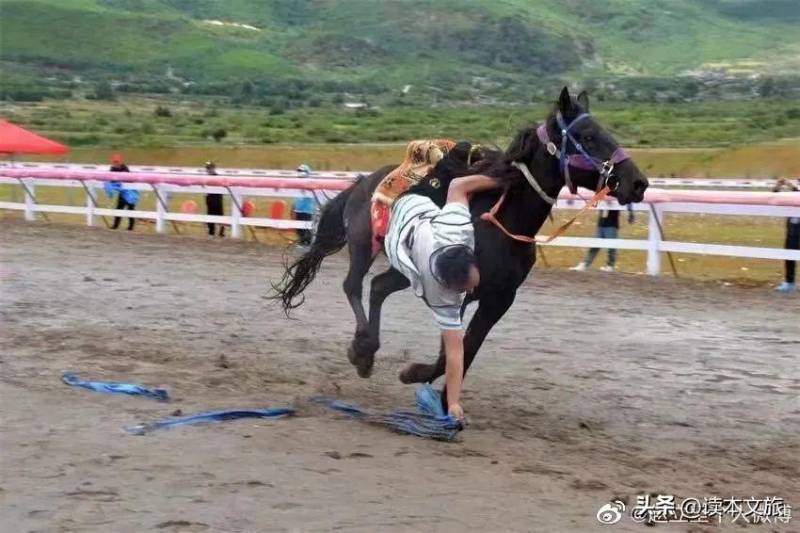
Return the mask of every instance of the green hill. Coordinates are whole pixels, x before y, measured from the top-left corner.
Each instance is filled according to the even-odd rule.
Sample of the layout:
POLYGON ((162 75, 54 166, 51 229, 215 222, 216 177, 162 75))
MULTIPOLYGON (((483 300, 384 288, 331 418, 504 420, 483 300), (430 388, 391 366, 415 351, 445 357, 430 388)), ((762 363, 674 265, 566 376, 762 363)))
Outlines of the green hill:
POLYGON ((117 80, 158 79, 186 84, 241 81, 305 80, 316 83, 361 83, 394 88, 408 84, 450 90, 484 84, 528 84, 543 77, 570 77, 669 76, 692 70, 719 69, 741 74, 796 70, 800 45, 800 11, 795 0, 392 0, 0 0, 0 68, 7 79, 61 75, 117 80))

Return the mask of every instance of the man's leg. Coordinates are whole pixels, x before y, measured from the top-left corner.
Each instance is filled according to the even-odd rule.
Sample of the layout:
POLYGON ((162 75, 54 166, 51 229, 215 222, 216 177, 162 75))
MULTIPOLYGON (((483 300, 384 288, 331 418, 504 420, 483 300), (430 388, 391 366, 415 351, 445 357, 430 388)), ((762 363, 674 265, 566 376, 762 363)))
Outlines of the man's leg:
MULTIPOLYGON (((131 231, 134 229, 135 220, 137 220, 133 217, 129 217, 128 220, 128 230, 131 231)), ((135 204, 131 204, 126 202, 126 207, 130 210, 135 210, 135 204)))
MULTIPOLYGON (((796 250, 800 249, 800 224, 788 224, 785 245, 785 249, 796 250)), ((796 261, 789 261, 788 259, 785 263, 785 281, 793 285, 796 281, 796 261)))
MULTIPOLYGON (((618 235, 618 228, 612 227, 601 228, 603 231, 603 239, 616 239, 618 235)), ((615 267, 617 255, 617 249, 610 247, 607 250, 608 257, 607 262, 608 266, 615 267)))
POLYGON ((207 224, 208 234, 211 238, 212 237, 215 235, 215 223, 208 222, 207 224))
MULTIPOLYGON (((599 248, 592 248, 588 250, 583 262, 587 267, 591 265, 595 259, 600 250, 599 248)), ((603 227, 598 226, 596 232, 595 237, 600 238, 604 238, 603 227)))
MULTIPOLYGON (((222 197, 220 196, 217 201, 215 201, 212 212, 213 215, 218 216, 224 216, 224 209, 222 197)), ((224 237, 225 231, 225 225, 219 222, 219 234, 218 232, 219 237, 224 237)))
MULTIPOLYGON (((116 207, 117 210, 123 210, 126 203, 122 197, 121 192, 118 196, 116 207)), ((118 229, 121 221, 121 216, 115 216, 113 224, 111 229, 118 229)))
MULTIPOLYGON (((298 229, 297 233, 298 239, 299 244, 304 245, 310 245, 312 240, 312 231, 308 229, 298 229)), ((295 218, 299 221, 308 221, 312 220, 313 216, 307 213, 296 213, 295 218)))

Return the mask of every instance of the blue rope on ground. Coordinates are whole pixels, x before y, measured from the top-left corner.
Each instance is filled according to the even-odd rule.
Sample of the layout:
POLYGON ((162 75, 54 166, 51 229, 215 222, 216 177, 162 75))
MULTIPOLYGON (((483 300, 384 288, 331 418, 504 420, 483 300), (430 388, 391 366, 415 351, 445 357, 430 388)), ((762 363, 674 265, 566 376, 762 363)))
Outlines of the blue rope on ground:
POLYGON ((67 372, 62 375, 62 380, 65 384, 76 387, 79 387, 98 392, 110 394, 121 394, 143 396, 165 402, 169 400, 168 392, 163 389, 152 389, 136 384, 112 382, 104 382, 86 381, 81 379, 74 373, 67 372))
POLYGON ((290 408, 268 408, 266 409, 239 409, 212 411, 198 413, 182 417, 164 419, 149 423, 141 424, 124 428, 128 432, 137 435, 143 435, 156 430, 170 428, 183 425, 190 425, 214 422, 234 420, 245 418, 279 418, 293 415, 295 411, 290 408))
POLYGON ((401 433, 439 440, 448 441, 454 440, 463 427, 460 421, 449 415, 444 414, 439 397, 439 393, 426 386, 417 390, 417 405, 420 412, 396 411, 386 414, 372 414, 357 406, 337 400, 321 397, 312 398, 312 401, 352 417, 372 423, 382 425, 401 433), (421 402, 420 396, 424 397, 421 402))
MULTIPOLYGON (((416 390, 416 401, 418 412, 402 411, 395 411, 385 414, 373 414, 354 405, 328 398, 312 398, 312 400, 351 417, 387 427, 401 433, 451 442, 463 428, 460 421, 444 413, 440 394, 427 385, 416 390)), ((290 408, 267 408, 265 409, 236 409, 202 412, 186 416, 169 418, 136 425, 124 428, 127 432, 138 435, 143 435, 156 430, 170 428, 178 426, 234 420, 245 418, 280 418, 293 415, 295 411, 290 408)), ((163 401, 170 400, 167 391, 163 389, 152 389, 136 384, 113 382, 98 382, 82 380, 76 374, 67 372, 62 375, 63 382, 68 385, 108 394, 121 394, 143 396, 163 401)))

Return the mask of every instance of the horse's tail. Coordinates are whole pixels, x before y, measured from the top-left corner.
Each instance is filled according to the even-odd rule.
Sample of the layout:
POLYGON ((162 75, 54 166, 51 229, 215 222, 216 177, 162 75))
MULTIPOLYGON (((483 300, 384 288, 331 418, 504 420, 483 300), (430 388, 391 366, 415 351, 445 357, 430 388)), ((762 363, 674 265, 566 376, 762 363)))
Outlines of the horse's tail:
POLYGON ((280 301, 285 313, 287 313, 303 304, 304 300, 302 293, 313 281, 320 268, 324 258, 342 249, 347 241, 344 213, 346 204, 353 190, 364 177, 360 175, 353 185, 340 193, 322 209, 316 233, 310 249, 299 258, 290 264, 286 264, 284 274, 280 282, 271 284, 274 294, 269 297, 280 301))

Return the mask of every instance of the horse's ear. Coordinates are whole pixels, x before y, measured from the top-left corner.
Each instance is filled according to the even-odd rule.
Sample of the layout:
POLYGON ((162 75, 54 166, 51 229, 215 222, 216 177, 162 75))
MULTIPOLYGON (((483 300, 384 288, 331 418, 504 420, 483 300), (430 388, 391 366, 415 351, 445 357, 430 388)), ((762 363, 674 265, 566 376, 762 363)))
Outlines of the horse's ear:
POLYGON ((578 103, 582 106, 584 112, 589 112, 589 100, 588 93, 584 90, 578 95, 577 99, 578 103))
POLYGON ((568 87, 565 85, 560 94, 558 106, 560 111, 563 116, 566 116, 571 114, 573 108, 572 99, 569 93, 568 87))

